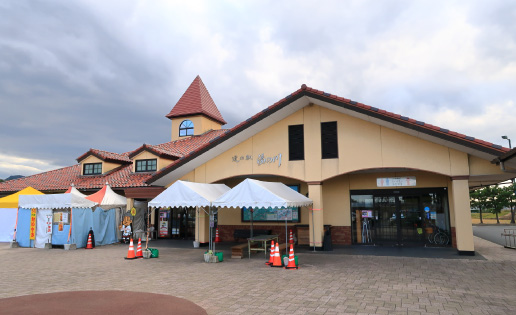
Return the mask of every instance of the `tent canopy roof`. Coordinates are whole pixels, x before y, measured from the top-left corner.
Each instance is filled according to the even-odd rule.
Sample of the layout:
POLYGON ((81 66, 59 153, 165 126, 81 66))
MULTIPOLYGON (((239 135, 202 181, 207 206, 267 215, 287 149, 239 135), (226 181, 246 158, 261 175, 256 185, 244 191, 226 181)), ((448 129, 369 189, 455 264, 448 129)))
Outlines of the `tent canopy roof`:
POLYGON ((102 209, 108 210, 112 208, 121 207, 126 207, 127 203, 127 198, 118 194, 114 192, 107 183, 102 189, 95 193, 91 195, 85 197, 85 198, 98 204, 102 209))
POLYGON ((50 195, 21 195, 19 199, 19 204, 20 208, 31 209, 29 208, 48 209, 55 209, 78 208, 90 208, 95 207, 96 203, 86 199, 73 194, 52 194, 50 195))
POLYGON ((0 198, 0 208, 18 208, 19 198, 20 195, 43 195, 43 193, 29 186, 13 194, 0 198))
POLYGON ((88 195, 86 195, 81 192, 72 184, 65 193, 71 193, 84 198, 88 195))
POLYGON ((215 206, 233 208, 241 207, 262 208, 281 208, 307 206, 313 204, 312 200, 299 193, 282 183, 278 182, 268 182, 251 179, 246 179, 212 203, 215 206))
POLYGON ((187 182, 179 180, 164 191, 147 204, 151 207, 199 207, 210 206, 210 203, 222 195, 230 190, 230 188, 224 184, 210 184, 187 182))

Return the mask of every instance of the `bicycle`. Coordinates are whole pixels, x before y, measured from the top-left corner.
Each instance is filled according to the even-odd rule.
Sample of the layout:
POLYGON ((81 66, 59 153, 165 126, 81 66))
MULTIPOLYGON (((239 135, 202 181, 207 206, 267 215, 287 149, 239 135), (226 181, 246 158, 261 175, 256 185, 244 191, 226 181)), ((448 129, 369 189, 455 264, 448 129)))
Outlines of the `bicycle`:
POLYGON ((435 225, 430 226, 433 230, 434 231, 432 233, 428 235, 428 242, 431 244, 442 245, 446 245, 448 244, 450 239, 447 232, 435 225))

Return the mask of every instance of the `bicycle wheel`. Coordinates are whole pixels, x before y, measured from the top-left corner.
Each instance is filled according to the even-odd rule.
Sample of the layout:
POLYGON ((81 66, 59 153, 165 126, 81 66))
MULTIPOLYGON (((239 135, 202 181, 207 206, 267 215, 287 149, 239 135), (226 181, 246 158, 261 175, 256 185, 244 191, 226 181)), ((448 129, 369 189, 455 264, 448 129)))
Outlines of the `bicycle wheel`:
POLYGON ((434 244, 434 240, 435 236, 432 232, 432 234, 428 235, 428 241, 430 244, 434 244))
POLYGON ((440 232, 436 234, 434 240, 436 244, 441 245, 447 245, 449 241, 449 240, 448 236, 444 233, 440 232))

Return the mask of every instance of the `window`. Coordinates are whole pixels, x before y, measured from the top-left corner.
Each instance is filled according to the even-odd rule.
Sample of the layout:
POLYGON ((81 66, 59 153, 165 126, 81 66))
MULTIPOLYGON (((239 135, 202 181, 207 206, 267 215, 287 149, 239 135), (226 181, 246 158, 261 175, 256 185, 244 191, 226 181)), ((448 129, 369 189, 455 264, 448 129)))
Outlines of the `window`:
POLYGON ((83 171, 83 175, 95 175, 102 174, 102 163, 85 163, 84 166, 83 171))
POLYGON ((185 120, 180 124, 179 129, 179 136, 190 136, 194 134, 194 125, 192 121, 188 120, 185 120))
POLYGON ((291 125, 288 130, 289 134, 289 160, 304 160, 304 130, 303 125, 291 125))
POLYGON ((337 127, 337 122, 321 122, 321 139, 322 155, 322 159, 338 158, 338 150, 337 127))
POLYGON ((157 160, 155 159, 146 159, 144 160, 137 160, 136 163, 136 172, 143 172, 156 171, 157 169, 157 160))
MULTIPOLYGON (((267 208, 252 208, 252 216, 253 222, 286 222, 284 221, 299 223, 300 221, 300 207, 278 208, 267 208)), ((251 222, 251 209, 244 207, 241 210, 241 218, 242 222, 251 222)), ((300 186, 298 185, 286 185, 297 192, 299 192, 300 186)))

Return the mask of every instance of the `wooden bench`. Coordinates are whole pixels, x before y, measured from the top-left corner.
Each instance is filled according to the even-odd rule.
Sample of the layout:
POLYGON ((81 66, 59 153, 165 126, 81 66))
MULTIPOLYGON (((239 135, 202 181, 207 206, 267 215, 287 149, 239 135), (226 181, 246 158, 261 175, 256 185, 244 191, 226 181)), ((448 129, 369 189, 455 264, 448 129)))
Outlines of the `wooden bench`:
POLYGON ((248 248, 248 243, 243 243, 231 247, 231 258, 243 258, 243 254, 244 250, 248 248))

